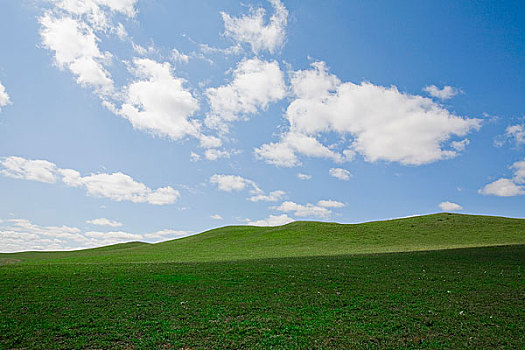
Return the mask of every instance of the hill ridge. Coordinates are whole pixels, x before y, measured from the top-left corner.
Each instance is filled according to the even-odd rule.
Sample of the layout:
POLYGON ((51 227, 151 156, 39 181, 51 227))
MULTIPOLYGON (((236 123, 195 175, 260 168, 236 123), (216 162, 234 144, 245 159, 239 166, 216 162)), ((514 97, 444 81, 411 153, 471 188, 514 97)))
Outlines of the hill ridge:
POLYGON ((241 225, 220 227, 187 237, 152 244, 141 242, 131 242, 116 245, 76 251, 42 252, 28 252, 5 254, 0 254, 0 260, 8 261, 18 260, 22 263, 95 263, 128 262, 205 262, 243 260, 285 257, 320 256, 436 250, 456 248, 510 245, 525 244, 525 219, 449 213, 439 213, 427 215, 354 224, 345 224, 314 221, 298 221, 284 225, 269 227, 258 227, 241 225))

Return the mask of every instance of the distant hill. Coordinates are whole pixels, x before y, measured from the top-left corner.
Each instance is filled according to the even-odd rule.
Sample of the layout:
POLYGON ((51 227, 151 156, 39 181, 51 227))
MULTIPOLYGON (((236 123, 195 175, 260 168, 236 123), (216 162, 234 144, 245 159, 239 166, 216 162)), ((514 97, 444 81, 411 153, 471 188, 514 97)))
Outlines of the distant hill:
POLYGON ((294 222, 286 225, 274 227, 230 226, 211 230, 193 236, 155 244, 134 242, 99 248, 68 252, 29 252, 9 254, 0 254, 0 262, 19 263, 46 263, 159 262, 198 262, 306 256, 325 256, 351 254, 398 252, 447 249, 454 248, 525 244, 525 219, 517 219, 485 216, 441 213, 422 216, 357 224, 344 224, 317 222, 294 222))

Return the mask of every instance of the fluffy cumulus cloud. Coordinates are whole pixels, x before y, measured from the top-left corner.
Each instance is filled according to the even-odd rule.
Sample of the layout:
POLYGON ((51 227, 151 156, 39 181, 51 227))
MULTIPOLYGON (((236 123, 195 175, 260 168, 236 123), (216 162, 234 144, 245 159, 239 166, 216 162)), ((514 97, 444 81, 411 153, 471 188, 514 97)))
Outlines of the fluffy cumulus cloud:
POLYGON ((251 226, 279 226, 284 225, 290 223, 294 221, 294 219, 285 214, 281 214, 283 215, 269 215, 269 217, 265 219, 250 221, 252 220, 247 220, 247 224, 251 226))
POLYGON ((269 163, 279 166, 288 167, 296 166, 301 164, 298 158, 297 153, 312 157, 319 157, 331 159, 338 163, 340 163, 346 160, 345 155, 338 154, 323 144, 314 136, 296 132, 288 132, 282 136, 281 141, 282 142, 266 144, 255 150, 255 154, 260 158, 264 159, 269 163))
POLYGON ((30 180, 47 183, 55 183, 57 180, 57 168, 55 164, 44 160, 28 160, 21 157, 11 156, 12 157, 3 158, 0 162, 1 167, 2 165, 2 170, 0 170, 0 174, 8 177, 20 179, 30 180))
POLYGON ((447 212, 462 210, 464 208, 460 205, 449 201, 445 201, 443 202, 442 202, 438 205, 441 210, 447 212))
POLYGON ((1 112, 1 108, 7 106, 10 102, 10 98, 5 88, 0 81, 0 110, 1 112))
POLYGON ((68 186, 73 187, 82 187, 86 189, 88 194, 92 196, 108 198, 117 201, 129 201, 137 203, 147 203, 156 205, 173 204, 179 197, 181 193, 169 186, 159 188, 155 190, 148 187, 144 184, 136 181, 130 176, 120 172, 109 174, 105 173, 101 173, 82 176, 78 171, 71 169, 64 169, 58 168, 55 164, 45 160, 29 160, 19 157, 13 157, 2 158, 0 174, 9 177, 48 183, 55 183, 59 179, 68 186))
POLYGON ((329 169, 329 175, 340 180, 347 181, 350 179, 351 175, 351 174, 348 170, 340 168, 333 168, 329 169))
POLYGON ((264 8, 252 9, 248 15, 244 15, 240 17, 233 17, 226 13, 221 13, 224 22, 225 30, 225 35, 240 43, 249 45, 254 53, 258 53, 264 50, 268 51, 273 54, 284 44, 286 35, 285 30, 287 23, 288 11, 280 0, 269 0, 273 7, 274 12, 267 22, 265 19, 266 12, 264 8))
POLYGON ((215 215, 211 215, 210 217, 215 220, 223 220, 222 216, 218 214, 213 214, 215 215))
POLYGON ((150 59, 134 59, 134 71, 138 79, 124 89, 125 100, 118 113, 130 121, 134 128, 151 132, 156 135, 163 136, 176 140, 188 135, 199 137, 199 125, 197 121, 189 119, 199 108, 198 102, 188 90, 183 87, 184 80, 173 76, 171 66, 168 62, 160 63, 150 59))
POLYGON ((233 79, 231 83, 215 88, 210 88, 206 90, 206 95, 208 99, 210 107, 210 111, 206 117, 205 122, 208 127, 221 130, 224 132, 228 130, 228 123, 244 118, 248 115, 266 109, 270 103, 282 99, 285 95, 285 86, 283 74, 276 60, 271 62, 261 60, 257 58, 242 60, 233 72, 233 79))
POLYGON ((510 197, 514 196, 525 195, 525 160, 524 160, 513 163, 510 167, 511 170, 513 170, 513 177, 509 179, 510 178, 501 178, 484 186, 483 188, 479 190, 479 193, 486 195, 491 195, 503 197, 510 197))
POLYGON ((120 227, 124 225, 120 222, 112 220, 105 218, 95 218, 97 219, 87 220, 86 223, 99 226, 119 227, 120 227))
MULTIPOLYGON (((190 90, 185 87, 185 80, 174 76, 171 64, 167 62, 160 62, 147 58, 124 59, 101 49, 111 34, 130 42, 133 49, 143 55, 153 52, 134 43, 127 35, 126 29, 121 22, 115 23, 115 16, 129 20, 136 16, 136 0, 65 0, 56 2, 39 18, 42 46, 52 52, 57 66, 68 70, 75 76, 78 83, 84 86, 93 88, 105 107, 128 120, 134 128, 175 140, 188 136, 196 137, 204 148, 219 147, 221 143, 202 134, 200 122, 191 118, 199 108, 199 103, 190 90), (129 66, 134 79, 130 84, 122 86, 116 85, 109 70, 116 67, 116 63, 129 66)), ((190 57, 173 48, 171 57, 179 63, 187 63, 190 57)))
POLYGON ((451 113, 430 99, 401 92, 395 87, 385 87, 366 82, 356 84, 349 82, 343 83, 334 75, 329 73, 324 62, 314 62, 311 69, 291 73, 291 88, 295 98, 287 108, 285 115, 289 123, 289 130, 282 135, 279 142, 266 144, 255 150, 256 155, 270 163, 280 166, 295 166, 300 164, 298 153, 306 156, 330 158, 337 162, 341 162, 352 159, 356 153, 361 154, 367 161, 372 162, 383 160, 408 165, 421 165, 457 156, 460 144, 456 143, 456 149, 448 143, 455 137, 461 137, 481 126, 481 120, 460 117, 451 113), (351 141, 339 152, 319 141, 319 135, 333 133, 345 137, 349 137, 351 141))
POLYGON ((76 227, 64 226, 43 226, 34 224, 30 221, 25 219, 11 219, 7 220, 0 220, 0 252, 4 253, 33 250, 67 250, 91 248, 133 241, 141 241, 146 239, 151 242, 161 241, 189 235, 190 233, 186 231, 178 231, 166 229, 151 233, 141 234, 119 231, 111 231, 107 232, 95 231, 84 231, 76 227))
POLYGON ((110 74, 105 67, 111 63, 112 54, 107 51, 101 51, 99 46, 100 38, 99 34, 113 32, 118 35, 122 36, 123 30, 122 24, 113 24, 112 19, 114 14, 119 13, 129 18, 134 17, 135 13, 134 7, 136 0, 65 0, 53 2, 53 7, 44 13, 39 19, 41 27, 40 33, 43 46, 53 53, 56 64, 61 68, 70 70, 79 84, 92 87, 105 96, 113 91, 113 81, 110 74))
POLYGON ((441 89, 434 85, 429 85, 422 90, 426 92, 431 96, 442 100, 446 100, 451 98, 457 95, 462 91, 458 89, 450 86, 445 86, 441 89))
POLYGON ((66 185, 76 187, 85 187, 89 196, 108 198, 115 201, 128 201, 136 203, 147 203, 155 205, 173 204, 179 197, 181 193, 169 186, 160 188, 153 190, 142 183, 136 181, 130 176, 120 172, 109 174, 105 173, 93 174, 82 177, 77 171, 69 169, 61 169, 60 172, 63 177, 63 181, 66 185))

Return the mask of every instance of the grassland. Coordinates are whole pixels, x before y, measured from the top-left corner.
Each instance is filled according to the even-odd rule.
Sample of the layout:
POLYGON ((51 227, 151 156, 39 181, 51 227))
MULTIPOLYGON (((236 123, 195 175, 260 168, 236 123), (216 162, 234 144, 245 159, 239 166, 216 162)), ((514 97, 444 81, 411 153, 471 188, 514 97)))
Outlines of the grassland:
POLYGON ((400 252, 500 245, 525 244, 525 220, 498 217, 452 214, 444 213, 403 219, 354 224, 345 224, 314 222, 298 222, 276 227, 231 226, 212 230, 189 237, 156 244, 146 244, 137 242, 74 252, 34 252, 11 254, 0 254, 0 259, 14 259, 29 263, 106 263, 129 262, 206 262, 289 257, 326 256, 371 253, 400 252))
POLYGON ((393 221, 353 225, 298 223, 276 228, 223 228, 189 238, 153 245, 135 243, 77 252, 31 253, 2 255, 5 263, 0 268, 0 349, 65 349, 78 348, 101 349, 252 349, 445 348, 522 348, 525 341, 525 281, 523 274, 525 263, 525 242, 524 220, 441 214, 393 221), (487 247, 421 251, 426 249, 483 246, 487 247), (406 251, 402 253, 383 253, 389 251, 406 251))

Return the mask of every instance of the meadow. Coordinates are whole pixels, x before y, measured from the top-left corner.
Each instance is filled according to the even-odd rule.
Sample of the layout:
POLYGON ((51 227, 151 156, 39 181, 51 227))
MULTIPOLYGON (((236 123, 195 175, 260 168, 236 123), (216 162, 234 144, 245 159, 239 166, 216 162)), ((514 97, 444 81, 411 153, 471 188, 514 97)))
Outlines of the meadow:
POLYGON ((525 281, 523 274, 525 263, 525 220, 445 214, 355 225, 298 222, 276 228, 226 227, 183 239, 156 244, 131 243, 76 252, 0 254, 0 348, 4 349, 264 349, 433 348, 521 348, 525 342, 525 281))

